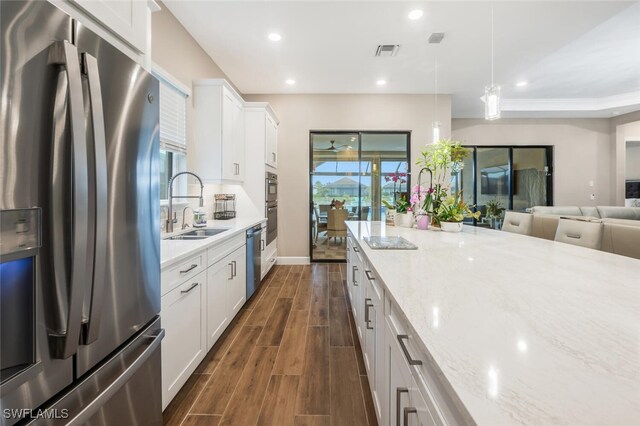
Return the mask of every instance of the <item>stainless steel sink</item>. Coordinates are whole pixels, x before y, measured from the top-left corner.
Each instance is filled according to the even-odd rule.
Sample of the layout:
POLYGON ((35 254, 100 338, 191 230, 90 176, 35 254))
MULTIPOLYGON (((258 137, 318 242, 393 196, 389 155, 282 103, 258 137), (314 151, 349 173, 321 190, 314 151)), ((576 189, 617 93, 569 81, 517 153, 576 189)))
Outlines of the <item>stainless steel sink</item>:
POLYGON ((186 235, 177 235, 166 238, 166 240, 199 240, 208 238, 210 236, 206 236, 186 235))
POLYGON ((205 239, 223 232, 229 230, 225 228, 205 228, 203 229, 195 229, 191 231, 177 235, 166 238, 168 240, 198 240, 205 239))
POLYGON ((185 236, 190 236, 207 237, 216 235, 223 232, 227 231, 229 229, 223 228, 205 228, 201 229, 195 229, 186 233, 180 235, 185 236))

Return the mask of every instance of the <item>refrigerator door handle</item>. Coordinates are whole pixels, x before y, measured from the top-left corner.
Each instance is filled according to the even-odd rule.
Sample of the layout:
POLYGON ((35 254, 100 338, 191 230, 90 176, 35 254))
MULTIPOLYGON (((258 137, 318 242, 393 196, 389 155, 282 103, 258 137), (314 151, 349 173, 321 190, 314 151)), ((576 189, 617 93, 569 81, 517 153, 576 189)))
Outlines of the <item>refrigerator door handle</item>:
POLYGON ((88 200, 88 171, 81 75, 77 47, 66 41, 57 41, 49 48, 48 64, 63 67, 58 76, 58 83, 54 102, 53 149, 53 171, 51 191, 51 200, 52 258, 56 293, 64 296, 56 299, 61 318, 66 313, 65 323, 57 326, 58 330, 48 333, 53 357, 65 359, 76 353, 80 338, 84 289, 85 283, 88 279, 87 270, 88 200), (71 142, 72 170, 72 197, 68 196, 61 164, 65 154, 65 127, 67 113, 69 117, 71 142), (72 207, 70 259, 65 253, 66 229, 65 224, 68 220, 65 206, 69 204, 70 198, 72 207), (71 272, 68 277, 67 264, 71 272))
POLYGON ((94 258, 90 264, 92 268, 92 286, 90 290, 90 303, 87 320, 83 323, 82 344, 87 345, 97 340, 99 330, 106 275, 107 239, 108 226, 107 211, 108 206, 106 142, 102 95, 98 66, 96 58, 86 53, 82 53, 83 72, 87 76, 94 144, 95 168, 95 214, 94 223, 95 227, 94 258))
POLYGON ((149 339, 150 343, 133 363, 126 369, 124 373, 109 385, 107 386, 105 390, 87 404, 83 406, 82 410, 73 418, 68 421, 67 426, 78 426, 83 425, 96 413, 104 406, 106 402, 114 396, 131 378, 146 362, 159 347, 165 333, 165 329, 161 329, 154 335, 149 335, 144 337, 149 339))

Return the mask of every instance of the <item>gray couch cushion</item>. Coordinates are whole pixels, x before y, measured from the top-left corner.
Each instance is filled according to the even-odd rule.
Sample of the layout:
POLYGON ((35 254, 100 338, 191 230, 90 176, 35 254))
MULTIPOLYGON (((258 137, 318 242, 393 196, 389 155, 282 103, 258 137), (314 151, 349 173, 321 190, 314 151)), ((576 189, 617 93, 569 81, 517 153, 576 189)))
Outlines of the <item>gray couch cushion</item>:
POLYGON ((599 206, 597 207, 600 217, 603 218, 623 219, 632 220, 640 220, 640 207, 632 207, 610 206, 599 206))
POLYGON ((598 218, 600 217, 598 210, 598 208, 594 206, 581 206, 580 209, 582 213, 583 216, 588 216, 598 218))
POLYGON ((570 216, 582 216, 583 214, 580 208, 576 206, 535 206, 531 208, 531 212, 535 214, 557 215, 570 216))

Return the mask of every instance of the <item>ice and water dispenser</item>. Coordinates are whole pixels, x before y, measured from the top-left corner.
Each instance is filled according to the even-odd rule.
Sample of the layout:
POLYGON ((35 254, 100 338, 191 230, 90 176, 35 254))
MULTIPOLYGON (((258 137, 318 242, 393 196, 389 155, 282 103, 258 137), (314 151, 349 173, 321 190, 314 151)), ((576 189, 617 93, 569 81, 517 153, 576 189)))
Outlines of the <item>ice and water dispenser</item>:
POLYGON ((0 361, 0 382, 3 388, 14 378, 37 364, 36 353, 36 305, 36 259, 41 244, 40 237, 40 209, 33 209, 0 210, 0 361))

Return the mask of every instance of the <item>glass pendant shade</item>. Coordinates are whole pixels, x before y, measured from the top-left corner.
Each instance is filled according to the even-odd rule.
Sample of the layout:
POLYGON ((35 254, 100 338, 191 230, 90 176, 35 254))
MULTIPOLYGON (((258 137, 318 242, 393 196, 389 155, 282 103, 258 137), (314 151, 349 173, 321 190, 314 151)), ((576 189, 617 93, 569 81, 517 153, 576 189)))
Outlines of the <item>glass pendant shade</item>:
POLYGON ((500 87, 493 85, 485 87, 485 120, 492 120, 499 119, 501 115, 500 104, 500 87))
POLYGON ((435 143, 439 141, 440 139, 440 122, 438 121, 434 121, 432 125, 432 142, 435 143))

